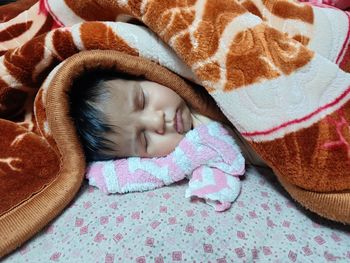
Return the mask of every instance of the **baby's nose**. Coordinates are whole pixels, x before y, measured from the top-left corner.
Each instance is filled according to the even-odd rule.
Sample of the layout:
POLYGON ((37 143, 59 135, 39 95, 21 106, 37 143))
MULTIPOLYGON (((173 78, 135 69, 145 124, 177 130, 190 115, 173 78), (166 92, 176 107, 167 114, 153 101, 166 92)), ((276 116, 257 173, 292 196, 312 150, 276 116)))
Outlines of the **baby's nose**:
POLYGON ((149 129, 159 134, 163 135, 165 132, 165 115, 163 111, 154 111, 156 112, 152 112, 149 114, 149 118, 147 118, 146 123, 147 121, 146 125, 148 128, 149 129))

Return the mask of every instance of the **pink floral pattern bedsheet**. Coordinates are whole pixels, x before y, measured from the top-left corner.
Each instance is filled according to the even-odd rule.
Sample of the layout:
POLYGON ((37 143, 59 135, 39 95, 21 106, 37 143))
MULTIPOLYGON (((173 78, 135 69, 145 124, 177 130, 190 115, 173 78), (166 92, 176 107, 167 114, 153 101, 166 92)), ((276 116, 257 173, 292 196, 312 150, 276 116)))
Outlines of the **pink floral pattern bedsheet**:
POLYGON ((3 262, 99 262, 103 263, 122 262, 134 262, 138 263, 151 262, 269 262, 350 262, 350 227, 324 220, 307 212, 294 204, 280 187, 270 170, 249 167, 242 185, 242 193, 229 211, 222 213, 217 213, 209 206, 199 201, 190 201, 184 197, 186 184, 182 183, 148 192, 108 196, 85 183, 74 201, 63 213, 44 230, 9 256, 3 262))

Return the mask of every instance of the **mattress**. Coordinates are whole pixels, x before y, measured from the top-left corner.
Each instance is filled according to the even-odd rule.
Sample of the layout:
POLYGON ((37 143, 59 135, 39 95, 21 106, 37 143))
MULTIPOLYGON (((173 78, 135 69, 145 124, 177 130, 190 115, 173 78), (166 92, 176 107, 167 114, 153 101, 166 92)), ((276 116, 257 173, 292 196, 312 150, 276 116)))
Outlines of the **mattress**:
POLYGON ((323 219, 307 211, 292 201, 288 195, 280 186, 272 172, 266 168, 249 167, 242 183, 242 191, 230 210, 220 213, 199 200, 190 200, 185 198, 186 181, 173 185, 148 192, 119 195, 106 195, 97 189, 88 185, 85 181, 75 199, 48 227, 4 259, 5 263, 16 262, 100 262, 106 263, 117 262, 220 262, 350 262, 350 227, 323 219))

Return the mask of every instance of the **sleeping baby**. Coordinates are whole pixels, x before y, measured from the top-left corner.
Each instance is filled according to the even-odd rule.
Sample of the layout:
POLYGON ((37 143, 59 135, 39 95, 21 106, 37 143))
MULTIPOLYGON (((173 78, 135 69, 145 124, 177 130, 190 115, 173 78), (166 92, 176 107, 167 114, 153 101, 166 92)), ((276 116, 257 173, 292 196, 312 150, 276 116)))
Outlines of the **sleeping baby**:
POLYGON ((194 197, 201 198, 214 207, 216 211, 223 211, 229 208, 240 192, 240 181, 238 177, 244 174, 245 162, 242 152, 249 161, 260 161, 252 151, 243 140, 225 126, 193 111, 178 94, 171 89, 155 82, 116 72, 102 70, 83 75, 76 80, 70 94, 71 115, 84 149, 87 160, 90 164, 86 174, 90 184, 98 187, 106 193, 122 193, 149 190, 176 182, 185 178, 189 178, 189 185, 186 191, 186 197, 194 197))

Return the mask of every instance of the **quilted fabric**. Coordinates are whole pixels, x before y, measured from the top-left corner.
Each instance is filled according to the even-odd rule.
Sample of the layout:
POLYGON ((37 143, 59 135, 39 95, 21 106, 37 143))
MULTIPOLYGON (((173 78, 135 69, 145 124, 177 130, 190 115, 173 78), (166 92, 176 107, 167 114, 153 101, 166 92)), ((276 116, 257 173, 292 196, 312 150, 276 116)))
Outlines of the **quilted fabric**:
POLYGON ((350 262, 350 232, 347 226, 323 220, 314 215, 308 214, 289 200, 288 195, 280 186, 272 172, 267 169, 256 169, 249 166, 246 177, 243 181, 244 187, 241 194, 228 212, 218 213, 202 202, 191 202, 183 197, 186 187, 186 183, 171 186, 143 193, 132 193, 125 195, 106 195, 85 182, 73 202, 64 210, 63 214, 32 239, 6 258, 2 263, 33 262, 41 263, 54 262, 97 262, 101 263, 134 262, 140 263, 183 262, 273 262, 289 263, 298 262, 350 262))

